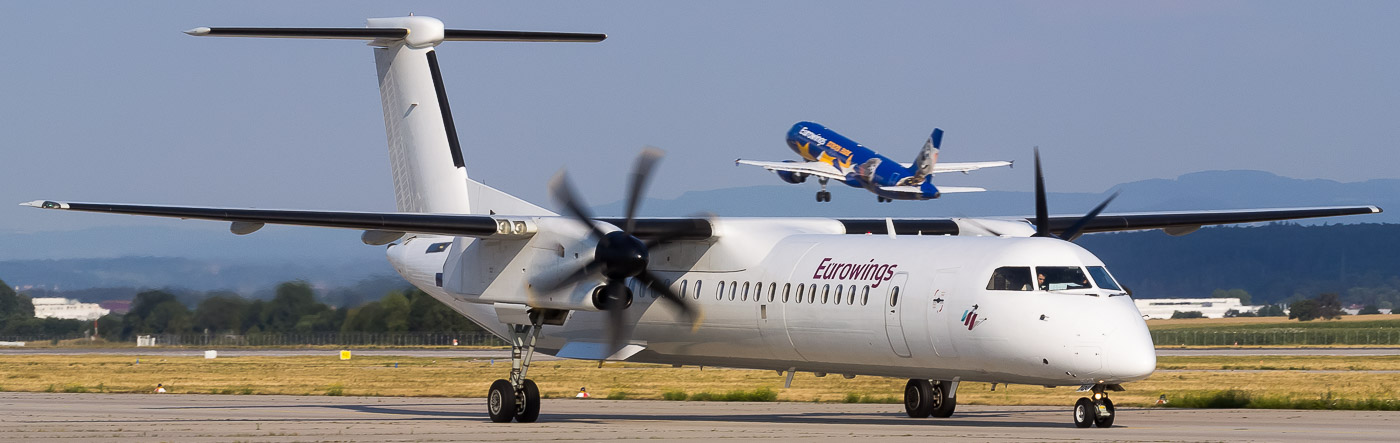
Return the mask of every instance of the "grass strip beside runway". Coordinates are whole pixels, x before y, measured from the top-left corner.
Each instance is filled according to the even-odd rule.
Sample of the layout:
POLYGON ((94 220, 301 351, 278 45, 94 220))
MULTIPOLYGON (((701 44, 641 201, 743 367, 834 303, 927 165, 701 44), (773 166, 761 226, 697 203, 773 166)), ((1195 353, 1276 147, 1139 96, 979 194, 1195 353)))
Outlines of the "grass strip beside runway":
MULTIPOLYGON (((242 395, 261 394, 374 396, 483 397, 491 382, 508 374, 510 361, 445 358, 357 357, 343 362, 331 351, 324 356, 203 358, 152 356, 139 358, 115 355, 11 355, 0 357, 0 390, 34 392, 92 392, 151 393, 159 382, 172 394, 190 393, 242 395)), ((1400 370, 1400 356, 1256 356, 1212 357, 1159 357, 1159 372, 1146 380, 1126 385, 1127 391, 1112 394, 1117 405, 1152 406, 1164 394, 1170 406, 1208 406, 1214 402, 1246 407, 1272 407, 1385 409, 1400 399, 1400 385, 1394 372, 1368 372, 1400 370)), ((622 399, 900 403, 905 380, 864 376, 849 380, 834 376, 819 378, 810 373, 798 373, 791 389, 783 389, 783 377, 772 371, 686 367, 625 363, 604 363, 565 360, 535 363, 528 375, 537 382, 544 397, 572 397, 584 386, 594 398, 622 399)), ((998 385, 994 392, 988 383, 964 383, 958 393, 961 404, 1007 405, 1069 405, 1080 395, 1071 387, 1052 388, 1018 385, 998 385)))

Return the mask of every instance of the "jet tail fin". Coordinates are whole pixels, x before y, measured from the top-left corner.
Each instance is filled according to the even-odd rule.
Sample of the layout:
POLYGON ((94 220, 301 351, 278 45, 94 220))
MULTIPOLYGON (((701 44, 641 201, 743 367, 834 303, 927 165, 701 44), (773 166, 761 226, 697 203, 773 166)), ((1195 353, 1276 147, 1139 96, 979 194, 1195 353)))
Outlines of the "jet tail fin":
POLYGON ((916 186, 925 181, 928 176, 932 175, 939 153, 943 134, 943 130, 935 128, 930 136, 927 140, 911 167, 912 171, 912 181, 916 186))

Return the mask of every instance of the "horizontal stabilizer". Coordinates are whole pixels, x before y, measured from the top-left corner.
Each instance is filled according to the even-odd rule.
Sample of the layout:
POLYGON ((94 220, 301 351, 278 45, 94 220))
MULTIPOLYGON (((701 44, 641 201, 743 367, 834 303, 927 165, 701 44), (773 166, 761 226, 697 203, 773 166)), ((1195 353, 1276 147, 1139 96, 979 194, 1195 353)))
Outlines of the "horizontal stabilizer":
MULTIPOLYGON (((406 38, 411 32, 406 28, 281 28, 259 27, 200 27, 185 31, 186 34, 197 36, 327 39, 355 39, 366 40, 406 38)), ((598 42, 606 39, 606 34, 550 32, 476 30, 444 29, 442 41, 491 41, 514 42, 598 42)))

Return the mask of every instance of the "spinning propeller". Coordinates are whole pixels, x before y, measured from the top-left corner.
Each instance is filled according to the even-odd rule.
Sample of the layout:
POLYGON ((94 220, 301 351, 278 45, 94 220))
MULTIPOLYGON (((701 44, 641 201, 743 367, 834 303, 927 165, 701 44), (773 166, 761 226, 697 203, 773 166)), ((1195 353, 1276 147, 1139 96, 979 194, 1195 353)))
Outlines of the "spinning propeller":
POLYGON ((647 269, 649 249, 680 236, 682 232, 663 234, 644 241, 631 234, 636 231, 636 211, 655 164, 663 155, 659 148, 647 147, 640 154, 634 166, 628 191, 625 221, 618 231, 605 232, 596 225, 580 199, 576 197, 566 175, 562 170, 552 178, 549 185, 552 196, 565 207, 568 214, 588 228, 592 238, 597 240, 594 257, 571 272, 563 273, 565 277, 541 289, 551 291, 600 276, 605 278, 605 284, 594 291, 592 298, 594 306, 609 313, 607 326, 611 352, 623 346, 624 311, 631 305, 633 295, 626 284, 626 278, 632 278, 659 294, 661 298, 675 305, 696 329, 703 318, 698 310, 647 269))
POLYGON ((1082 229, 1105 209, 1108 204, 1118 196, 1118 192, 1116 192, 1085 215, 1060 234, 1056 235, 1050 232, 1046 195, 1038 148, 1034 149, 1035 183, 1035 199, 1036 209, 1035 220, 1036 232, 1033 237, 1043 237, 1058 238, 1072 242, 1082 235, 1082 229))

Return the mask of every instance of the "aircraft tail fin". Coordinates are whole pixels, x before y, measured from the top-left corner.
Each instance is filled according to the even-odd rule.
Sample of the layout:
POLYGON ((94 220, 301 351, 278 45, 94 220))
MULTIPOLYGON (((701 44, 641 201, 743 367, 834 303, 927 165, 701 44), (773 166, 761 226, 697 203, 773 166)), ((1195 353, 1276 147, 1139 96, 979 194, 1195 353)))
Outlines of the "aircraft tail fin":
POLYGON ((925 181, 928 176, 932 175, 939 153, 943 134, 943 130, 936 128, 927 140, 911 167, 912 171, 912 181, 916 186, 925 181))
POLYGON ((397 207, 400 212, 487 214, 493 211, 509 211, 514 215, 548 215, 548 211, 468 179, 466 168, 467 160, 460 145, 434 47, 444 41, 520 41, 597 42, 607 37, 601 34, 463 30, 445 29, 441 21, 430 17, 410 16, 369 19, 365 28, 196 28, 185 32, 191 35, 208 36, 368 40, 373 49, 377 69, 397 207))

